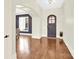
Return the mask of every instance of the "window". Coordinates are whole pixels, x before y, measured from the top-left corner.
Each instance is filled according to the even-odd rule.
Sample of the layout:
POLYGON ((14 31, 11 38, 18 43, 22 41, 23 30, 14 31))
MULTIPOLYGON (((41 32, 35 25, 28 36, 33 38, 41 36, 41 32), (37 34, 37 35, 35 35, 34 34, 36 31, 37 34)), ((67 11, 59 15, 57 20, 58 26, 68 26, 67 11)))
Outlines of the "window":
POLYGON ((55 17, 52 15, 48 17, 49 22, 48 20, 49 24, 54 24, 55 22, 55 17))
POLYGON ((20 31, 28 32, 29 30, 29 17, 28 16, 26 17, 19 17, 19 27, 20 31))
POLYGON ((19 28, 21 34, 22 33, 32 33, 32 19, 30 15, 26 14, 21 14, 23 15, 17 15, 16 18, 16 28, 19 28))

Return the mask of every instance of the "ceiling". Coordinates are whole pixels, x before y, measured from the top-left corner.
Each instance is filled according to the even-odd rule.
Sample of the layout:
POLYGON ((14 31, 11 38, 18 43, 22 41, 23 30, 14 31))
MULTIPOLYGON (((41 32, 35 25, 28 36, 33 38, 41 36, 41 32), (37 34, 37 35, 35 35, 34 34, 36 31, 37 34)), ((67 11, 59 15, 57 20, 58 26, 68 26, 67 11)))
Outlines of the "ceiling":
MULTIPOLYGON (((47 2, 48 0, 16 0, 16 5, 21 5, 24 6, 24 8, 26 8, 26 10, 24 11, 23 8, 21 8, 22 10, 19 10, 19 12, 23 10, 23 12, 25 12, 28 13, 30 11, 30 14, 34 16, 39 16, 43 14, 43 11, 44 13, 47 13, 49 10, 54 10, 54 9, 56 10, 60 8, 64 9, 65 14, 67 14, 68 16, 71 17, 73 14, 72 13, 73 12, 73 1, 72 0, 53 0, 54 2, 57 1, 57 4, 55 4, 55 6, 53 5, 53 7, 50 7, 52 5, 48 6, 48 2, 47 2), (56 7, 55 9, 54 7, 56 7), (57 5, 59 5, 57 6, 57 5), (60 2, 60 3, 59 2, 60 2), (64 2, 64 3, 63 2, 64 2), (59 4, 58 4, 59 3, 59 4), (63 3, 63 4, 62 4, 63 3), (64 8, 63 7, 64 7, 64 8), (28 11, 28 12, 27 11, 28 11)), ((50 2, 51 0, 49 0, 50 2)), ((51 13, 51 11, 50 12, 51 13)))
MULTIPOLYGON (((64 2, 64 0, 56 0, 57 2, 50 5, 48 4, 48 0, 16 0, 16 5, 21 5, 24 6, 24 8, 30 9, 31 11, 30 12, 32 12, 31 14, 38 16, 37 15, 40 16, 44 11, 46 11, 46 10, 52 10, 53 9, 61 8, 63 5, 62 4, 64 2), (59 3, 60 2, 60 3, 59 3), (58 4, 59 4, 59 5, 58 4)), ((21 8, 23 10, 23 14, 25 11, 23 10, 23 8, 21 8)), ((18 12, 22 10, 16 9, 19 10, 18 12)), ((27 13, 29 13, 27 12, 28 10, 26 10, 27 13)), ((53 0, 53 2, 55 1, 53 0)), ((49 0, 50 1, 50 0, 49 0)), ((51 1, 52 1, 52 0, 51 1)))
POLYGON ((20 4, 25 6, 28 7, 33 8, 33 10, 35 6, 35 10, 36 8, 42 10, 40 9, 45 10, 50 9, 61 8, 64 2, 64 0, 16 0, 16 4, 20 4))

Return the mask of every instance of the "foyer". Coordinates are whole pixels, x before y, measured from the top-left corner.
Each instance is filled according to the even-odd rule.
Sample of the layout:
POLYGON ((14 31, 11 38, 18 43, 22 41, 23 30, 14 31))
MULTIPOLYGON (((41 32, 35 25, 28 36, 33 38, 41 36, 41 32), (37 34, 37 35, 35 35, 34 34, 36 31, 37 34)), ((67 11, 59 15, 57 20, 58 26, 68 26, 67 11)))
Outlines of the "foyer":
POLYGON ((73 59, 74 57, 74 37, 73 33, 74 35, 74 31, 73 27, 74 29, 73 23, 74 25, 74 15, 73 10, 74 6, 73 8, 74 3, 73 2, 75 1, 71 0, 16 0, 16 55, 17 59, 73 59))

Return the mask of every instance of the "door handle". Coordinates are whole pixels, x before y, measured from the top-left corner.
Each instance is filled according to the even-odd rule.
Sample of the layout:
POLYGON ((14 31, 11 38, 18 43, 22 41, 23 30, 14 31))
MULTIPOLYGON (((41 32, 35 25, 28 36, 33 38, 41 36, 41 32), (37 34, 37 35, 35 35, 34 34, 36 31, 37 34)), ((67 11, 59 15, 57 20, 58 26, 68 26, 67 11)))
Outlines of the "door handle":
POLYGON ((8 38, 9 36, 10 35, 5 35, 4 38, 8 38))

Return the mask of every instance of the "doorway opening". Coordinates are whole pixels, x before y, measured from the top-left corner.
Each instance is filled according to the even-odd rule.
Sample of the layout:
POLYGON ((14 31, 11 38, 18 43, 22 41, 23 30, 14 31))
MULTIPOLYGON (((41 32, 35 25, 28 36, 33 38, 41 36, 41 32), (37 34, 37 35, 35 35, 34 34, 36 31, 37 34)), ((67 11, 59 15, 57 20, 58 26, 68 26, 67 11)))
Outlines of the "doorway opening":
POLYGON ((47 36, 50 37, 56 37, 56 16, 54 15, 49 15, 47 18, 47 36))

